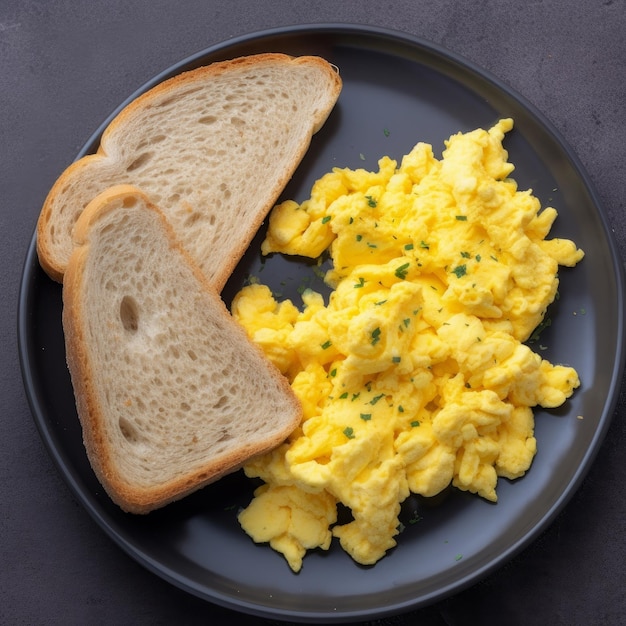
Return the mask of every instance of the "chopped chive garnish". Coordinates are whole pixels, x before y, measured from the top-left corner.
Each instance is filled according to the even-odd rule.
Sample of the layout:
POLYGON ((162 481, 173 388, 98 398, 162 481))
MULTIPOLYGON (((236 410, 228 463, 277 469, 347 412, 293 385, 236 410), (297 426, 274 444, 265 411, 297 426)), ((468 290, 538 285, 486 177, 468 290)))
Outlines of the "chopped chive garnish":
POLYGON ((406 263, 396 268, 395 272, 395 276, 401 279, 405 279, 407 274, 410 263, 406 263))
POLYGON ((452 272, 453 273, 458 277, 456 278, 460 278, 466 274, 466 265, 462 264, 453 269, 452 272))
POLYGON ((378 327, 372 331, 371 334, 372 339, 371 342, 372 345, 376 345, 380 339, 381 329, 378 327))
POLYGON ((383 398, 385 394, 381 394, 377 396, 373 397, 369 404, 373 405, 377 404, 378 401, 383 398))

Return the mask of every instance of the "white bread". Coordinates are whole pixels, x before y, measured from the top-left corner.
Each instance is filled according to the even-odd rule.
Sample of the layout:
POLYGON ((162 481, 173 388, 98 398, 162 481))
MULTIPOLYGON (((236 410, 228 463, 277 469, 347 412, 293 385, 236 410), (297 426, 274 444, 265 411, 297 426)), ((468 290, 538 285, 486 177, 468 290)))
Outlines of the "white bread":
POLYGON ((61 282, 72 250, 72 228, 82 210, 97 195, 111 185, 131 184, 141 189, 164 212, 182 243, 215 288, 220 291, 307 150, 313 134, 324 124, 340 93, 341 81, 335 68, 323 59, 309 56, 291 57, 283 54, 267 53, 216 63, 180 74, 156 86, 125 107, 108 126, 102 137, 98 153, 78 160, 64 171, 50 191, 42 208, 37 228, 37 249, 41 265, 51 278, 61 282))
POLYGON ((248 459, 278 446, 301 421, 301 407, 287 381, 248 338, 174 236, 173 230, 160 211, 137 189, 127 185, 110 188, 94 199, 78 219, 75 230, 76 246, 70 258, 63 286, 63 320, 67 357, 87 454, 96 474, 112 499, 127 512, 144 513, 180 498, 240 467, 248 459))

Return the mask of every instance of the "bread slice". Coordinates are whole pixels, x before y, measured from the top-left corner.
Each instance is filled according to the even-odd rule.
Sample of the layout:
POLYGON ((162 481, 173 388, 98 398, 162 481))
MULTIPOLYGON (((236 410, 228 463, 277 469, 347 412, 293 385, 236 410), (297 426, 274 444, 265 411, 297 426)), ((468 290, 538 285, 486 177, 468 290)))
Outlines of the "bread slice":
POLYGON ((82 210, 98 194, 108 187, 118 184, 131 184, 143 190, 166 215, 179 239, 217 290, 221 289, 307 150, 313 134, 321 128, 335 104, 342 86, 336 68, 317 56, 291 57, 283 54, 267 53, 220 62, 181 74, 156 86, 125 107, 108 126, 102 137, 98 153, 78 160, 65 170, 50 191, 42 208, 37 229, 37 251, 42 268, 54 279, 61 282, 72 250, 72 229, 82 210))
POLYGON ((240 467, 245 461, 280 444, 301 421, 301 407, 287 381, 252 342, 229 313, 221 299, 177 241, 172 228, 143 192, 127 185, 110 188, 92 201, 78 219, 75 230, 76 247, 69 260, 63 287, 63 320, 67 357, 87 454, 96 474, 112 499, 127 512, 145 513, 180 498, 240 467))

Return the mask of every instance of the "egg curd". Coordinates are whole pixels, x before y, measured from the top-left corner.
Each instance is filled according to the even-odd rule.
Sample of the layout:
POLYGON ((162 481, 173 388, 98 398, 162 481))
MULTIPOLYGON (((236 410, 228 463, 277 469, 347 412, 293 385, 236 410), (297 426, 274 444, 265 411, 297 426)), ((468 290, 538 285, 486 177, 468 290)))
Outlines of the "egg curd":
POLYGON ((301 311, 290 301, 277 302, 266 285, 249 284, 233 300, 232 313, 290 381, 305 410, 301 425, 280 448, 246 465, 246 475, 263 479, 250 505, 239 513, 240 524, 255 542, 267 542, 285 557, 293 571, 299 571, 307 549, 328 549, 334 536, 358 564, 373 564, 397 543, 400 505, 411 493, 433 497, 451 484, 495 503, 498 477, 519 478, 527 471, 536 452, 532 406, 559 407, 579 385, 578 373, 571 367, 550 364, 524 343, 541 322, 557 291, 559 265, 574 266, 584 255, 571 240, 546 238, 557 215, 555 208, 543 208, 531 191, 521 191, 509 176, 514 168, 501 142, 514 121, 503 118, 490 129, 456 134, 447 141, 440 161, 427 143, 418 143, 400 164, 388 157, 380 158, 378 171, 334 169, 314 184, 310 198, 300 204, 290 200, 274 207, 262 251, 317 258, 329 249, 333 266, 324 279, 333 289, 326 305, 321 294, 306 290, 301 311), (336 522, 339 502, 349 509, 353 518, 343 525, 336 522))

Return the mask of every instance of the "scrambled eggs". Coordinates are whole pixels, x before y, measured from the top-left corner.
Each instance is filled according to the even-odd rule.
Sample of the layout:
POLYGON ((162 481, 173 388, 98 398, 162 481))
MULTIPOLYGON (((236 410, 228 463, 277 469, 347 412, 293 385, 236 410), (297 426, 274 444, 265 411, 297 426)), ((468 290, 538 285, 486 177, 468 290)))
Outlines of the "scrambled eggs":
POLYGON ((395 545, 401 503, 411 492, 432 497, 451 484, 495 502, 498 477, 519 478, 529 468, 536 451, 532 406, 557 407, 580 385, 576 370, 544 361, 524 343, 538 325, 557 292, 559 265, 574 266, 584 255, 569 239, 545 239, 557 214, 553 208, 543 208, 530 191, 520 191, 509 176, 514 168, 501 142, 514 123, 505 118, 489 129, 451 136, 439 161, 428 144, 418 143, 399 165, 389 157, 380 158, 378 171, 335 169, 316 182, 309 199, 301 204, 288 200, 274 208, 262 252, 318 257, 329 248, 333 264, 325 279, 333 289, 326 305, 319 293, 304 292, 302 312, 290 301, 277 302, 268 288, 258 283, 244 287, 232 303, 233 314, 290 381, 304 408, 304 422, 279 449, 246 465, 246 474, 264 481, 249 506, 238 515, 242 526, 255 542, 267 542, 284 555, 293 571, 299 571, 307 549, 330 547, 333 535, 358 564, 373 564, 395 545), (352 522, 337 525, 338 502, 351 509, 352 522))

